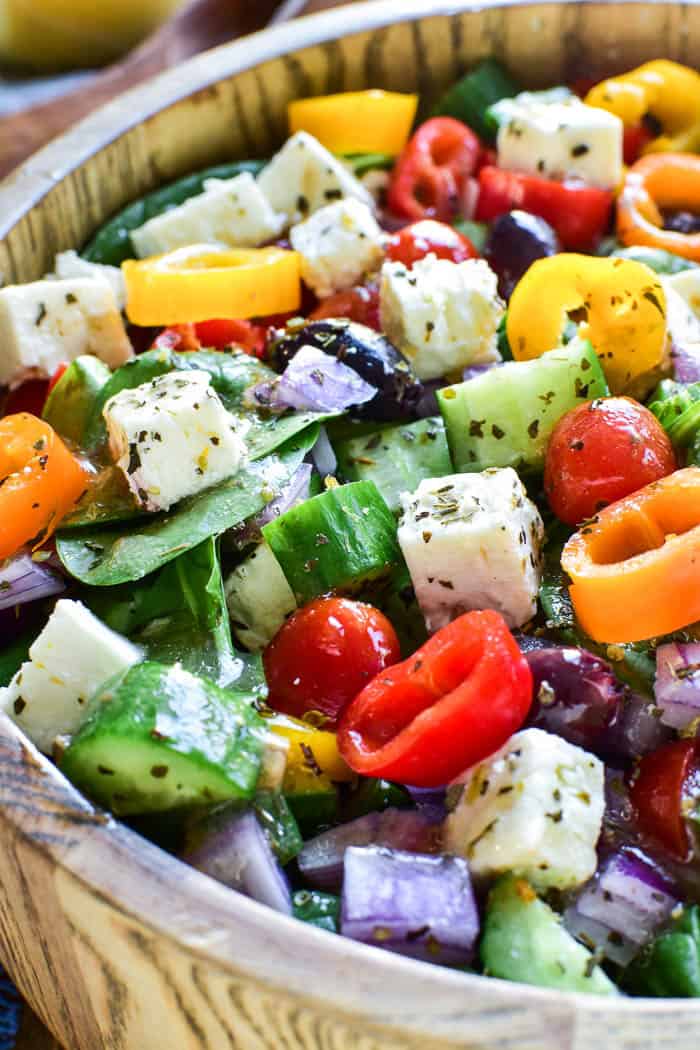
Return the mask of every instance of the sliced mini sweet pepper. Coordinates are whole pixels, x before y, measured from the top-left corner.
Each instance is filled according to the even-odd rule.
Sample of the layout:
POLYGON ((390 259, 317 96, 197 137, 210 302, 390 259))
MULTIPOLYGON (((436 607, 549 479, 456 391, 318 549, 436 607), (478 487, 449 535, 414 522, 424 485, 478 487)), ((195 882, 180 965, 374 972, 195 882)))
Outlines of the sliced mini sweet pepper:
POLYGON ((627 246, 640 245, 662 249, 694 261, 700 261, 700 233, 684 233, 664 229, 663 210, 700 212, 700 156, 681 153, 665 153, 642 157, 627 172, 617 206, 617 231, 619 239, 627 246))
POLYGON ((299 785, 307 780, 314 781, 320 774, 334 782, 343 782, 353 780, 354 774, 339 753, 336 733, 313 726, 303 721, 276 712, 266 718, 267 729, 289 741, 287 764, 286 783, 293 781, 298 790, 299 785))
POLYGON ((583 630, 597 642, 614 643, 634 642, 670 633, 700 619, 700 467, 686 467, 605 508, 569 539, 562 552, 561 566, 571 580, 570 593, 576 616, 583 630))
POLYGON ((143 260, 127 260, 122 265, 127 291, 127 315, 132 323, 145 326, 171 325, 202 322, 215 318, 246 318, 297 310, 301 303, 300 259, 297 253, 277 248, 220 251, 208 245, 195 245, 143 260))
POLYGON ((536 358, 557 346, 567 319, 571 317, 580 323, 579 331, 582 337, 590 340, 600 360, 612 393, 624 393, 636 380, 657 368, 664 358, 667 343, 665 294, 656 274, 646 265, 630 260, 563 253, 536 261, 516 286, 510 300, 507 321, 507 336, 514 358, 521 361, 536 358))
POLYGON ((501 614, 492 610, 465 613, 438 632, 407 660, 381 671, 344 710, 338 732, 339 749, 349 766, 358 773, 425 787, 441 786, 501 747, 524 722, 532 701, 532 679, 530 670, 501 614))
POLYGON ((401 152, 408 140, 418 104, 418 96, 414 94, 402 94, 377 90, 365 90, 297 100, 290 103, 288 109, 290 135, 303 130, 313 135, 329 150, 338 154, 374 153, 395 156, 401 152))
POLYGON ((670 60, 662 59, 648 62, 626 74, 603 81, 592 88, 584 101, 589 105, 608 110, 621 118, 627 128, 639 125, 649 116, 661 125, 662 133, 644 145, 644 153, 673 151, 692 152, 700 149, 700 74, 692 69, 670 60))
POLYGON ((50 535, 68 511, 73 507, 87 487, 87 475, 78 461, 70 452, 49 424, 28 413, 21 413, 0 419, 0 560, 9 557, 26 544, 37 546, 50 535))

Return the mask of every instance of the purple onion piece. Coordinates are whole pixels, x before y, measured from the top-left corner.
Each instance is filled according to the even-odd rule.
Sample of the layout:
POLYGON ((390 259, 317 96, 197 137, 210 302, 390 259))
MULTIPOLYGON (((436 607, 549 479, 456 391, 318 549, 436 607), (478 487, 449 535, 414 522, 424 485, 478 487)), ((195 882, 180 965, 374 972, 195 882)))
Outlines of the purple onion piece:
POLYGON ((479 932, 479 917, 467 863, 461 858, 425 855, 374 847, 362 848, 350 847, 345 854, 345 871, 341 907, 341 933, 352 939, 429 962, 456 965, 470 962, 479 932))
POLYGON ((569 931, 582 940, 590 947, 620 965, 627 965, 640 949, 666 920, 679 902, 670 885, 639 851, 621 850, 605 860, 593 880, 582 889, 565 913, 564 921, 569 931))
POLYGON ((307 463, 302 463, 276 498, 268 504, 257 515, 242 522, 228 531, 225 536, 233 547, 241 549, 252 543, 259 542, 262 537, 261 528, 270 521, 284 513, 292 507, 308 499, 310 495, 310 482, 313 471, 311 464, 307 463))
POLYGON ((439 831, 444 814, 439 810, 402 810, 390 808, 381 812, 373 812, 322 833, 306 843, 297 858, 299 869, 304 879, 315 887, 322 889, 337 890, 341 887, 343 876, 343 862, 346 851, 349 847, 374 845, 420 853, 435 853, 439 847, 439 831))
POLYGON ((199 846, 184 857, 185 862, 220 882, 284 914, 292 915, 292 900, 288 882, 254 813, 248 811, 234 817, 207 837, 199 846))
POLYGON ((418 787, 410 785, 404 785, 416 806, 420 809, 435 813, 442 809, 443 813, 443 818, 446 814, 445 810, 447 791, 447 787, 432 788, 418 787))
POLYGON ((700 642, 691 643, 671 643, 660 646, 656 653, 656 674, 654 691, 657 706, 661 711, 660 722, 677 730, 683 730, 700 717, 700 642))
MULTIPOLYGON (((303 345, 289 362, 279 379, 264 386, 264 402, 271 408, 289 407, 300 410, 310 410, 322 412, 344 411, 353 406, 361 405, 372 400, 377 395, 377 389, 359 376, 357 372, 334 357, 313 346, 303 345)), ((259 401, 261 388, 256 388, 256 395, 259 401)))
POLYGON ((59 594, 66 590, 66 584, 63 578, 52 571, 43 564, 34 560, 30 554, 22 552, 0 564, 0 610, 10 609, 14 607, 59 594))
POLYGON ((501 361, 494 361, 488 363, 468 366, 464 369, 462 375, 463 381, 468 381, 481 375, 505 363, 501 361))
POLYGON ((679 345, 674 343, 671 350, 671 358, 673 362, 675 379, 680 383, 692 383, 700 381, 700 343, 691 343, 679 345))
POLYGON ((331 476, 335 474, 337 470, 337 459, 327 434, 325 427, 321 427, 319 431, 319 436, 311 451, 311 455, 315 468, 322 477, 331 476))

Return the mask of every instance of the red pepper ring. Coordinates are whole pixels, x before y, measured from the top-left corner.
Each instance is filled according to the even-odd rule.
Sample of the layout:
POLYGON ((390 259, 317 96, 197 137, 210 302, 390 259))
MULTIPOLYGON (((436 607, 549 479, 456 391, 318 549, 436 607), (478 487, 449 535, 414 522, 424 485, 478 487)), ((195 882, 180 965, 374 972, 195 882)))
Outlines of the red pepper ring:
POLYGON ((439 631, 410 658, 379 673, 345 709, 338 730, 338 747, 347 764, 357 773, 424 787, 442 786, 501 747, 524 722, 532 702, 532 679, 530 670, 502 616, 493 610, 466 613, 439 631))

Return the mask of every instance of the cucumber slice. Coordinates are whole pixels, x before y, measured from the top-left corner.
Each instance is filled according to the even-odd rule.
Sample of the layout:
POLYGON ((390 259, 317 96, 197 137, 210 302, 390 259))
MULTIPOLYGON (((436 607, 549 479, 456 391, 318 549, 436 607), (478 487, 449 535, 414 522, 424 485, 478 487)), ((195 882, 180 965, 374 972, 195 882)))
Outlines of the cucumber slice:
POLYGON ((499 881, 490 894, 480 950, 484 968, 488 975, 518 982, 570 991, 601 995, 619 995, 618 989, 595 962, 591 953, 571 936, 561 923, 560 917, 545 903, 539 900, 527 881, 507 875, 499 881))
POLYGON ((335 895, 326 893, 316 890, 300 890, 293 895, 293 913, 296 918, 309 924, 334 933, 338 932, 340 917, 340 898, 335 895))
POLYGON ((267 543, 263 541, 225 580, 226 600, 234 634, 239 642, 252 652, 264 649, 282 626, 287 618, 297 607, 294 595, 278 562, 267 543))
POLYGON ((148 662, 135 666, 109 682, 93 698, 88 716, 62 757, 60 766, 65 775, 87 794, 117 814, 133 814, 171 810, 185 806, 253 797, 260 770, 265 731, 264 723, 243 694, 221 688, 180 668, 148 662))
POLYGON ((386 577, 402 559, 397 540, 397 526, 393 515, 373 482, 365 481, 330 488, 323 493, 289 510, 263 527, 263 535, 281 566, 298 604, 303 604, 318 596, 332 592, 355 593, 371 582, 386 577))
POLYGON ((350 481, 372 480, 392 512, 396 514, 401 510, 400 495, 403 491, 413 492, 422 479, 443 476, 453 471, 442 417, 434 417, 410 424, 377 431, 369 435, 338 442, 334 447, 341 473, 350 481))
POLYGON ((577 337, 566 346, 549 352, 534 360, 508 363, 463 383, 437 391, 438 402, 445 421, 448 442, 456 471, 475 472, 494 467, 525 467, 537 470, 543 467, 546 447, 554 427, 563 414, 584 401, 608 395, 609 391, 598 359, 590 343, 577 337))

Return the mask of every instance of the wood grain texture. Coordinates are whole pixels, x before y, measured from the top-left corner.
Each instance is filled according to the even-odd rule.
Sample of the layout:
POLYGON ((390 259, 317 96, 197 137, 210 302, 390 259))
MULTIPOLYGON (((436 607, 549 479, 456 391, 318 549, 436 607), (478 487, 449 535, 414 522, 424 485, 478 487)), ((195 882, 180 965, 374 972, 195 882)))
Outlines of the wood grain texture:
MULTIPOLYGON (((89 806, 4 718, 0 722, 0 956, 43 1021, 69 1050, 486 1050, 655 1050, 700 1044, 700 1003, 587 999, 472 977, 393 956, 282 918, 183 866, 89 806)), ((660 54, 697 65, 700 57, 700 6, 673 3, 491 4, 480 9, 463 0, 383 0, 355 8, 351 36, 347 10, 328 12, 212 52, 117 100, 33 158, 0 187, 0 268, 7 280, 31 280, 50 268, 55 251, 82 243, 97 224, 130 198, 190 169, 232 156, 265 155, 284 138, 286 101, 297 96, 369 85, 422 91, 424 105, 480 56, 495 53, 533 87, 587 70, 611 72, 660 54)))

